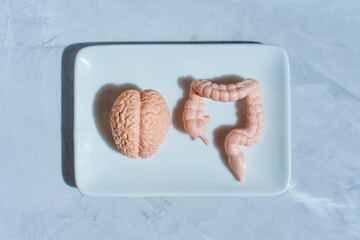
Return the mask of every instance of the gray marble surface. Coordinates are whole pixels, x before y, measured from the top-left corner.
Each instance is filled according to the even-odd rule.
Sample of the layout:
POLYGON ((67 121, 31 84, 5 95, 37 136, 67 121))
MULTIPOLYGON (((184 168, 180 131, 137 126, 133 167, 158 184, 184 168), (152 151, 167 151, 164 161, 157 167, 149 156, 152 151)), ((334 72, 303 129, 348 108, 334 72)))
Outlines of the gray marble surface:
POLYGON ((360 27, 359 2, 355 0, 343 1, 330 0, 308 1, 177 1, 70 1, 48 1, 0 0, 0 207, 0 239, 232 239, 360 239, 360 176, 359 172, 360 144, 360 66, 360 27), (292 177, 289 189, 283 195, 272 197, 231 197, 219 198, 205 197, 169 198, 94 198, 81 195, 77 189, 69 186, 64 182, 62 170, 61 123, 61 76, 62 54, 66 46, 73 43, 95 41, 140 41, 144 40, 172 41, 177 40, 252 40, 282 46, 289 53, 292 84, 292 177))

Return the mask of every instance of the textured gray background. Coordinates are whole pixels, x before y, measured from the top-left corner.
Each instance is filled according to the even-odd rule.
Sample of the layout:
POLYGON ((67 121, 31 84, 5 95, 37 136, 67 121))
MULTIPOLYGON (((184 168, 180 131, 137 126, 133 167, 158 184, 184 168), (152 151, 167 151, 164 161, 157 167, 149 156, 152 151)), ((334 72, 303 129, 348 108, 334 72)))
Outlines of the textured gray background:
POLYGON ((359 1, 347 1, 324 0, 314 1, 258 1, 152 1, 48 1, 0 0, 0 239, 212 239, 360 239, 359 203, 360 195, 359 153, 360 143, 360 79, 360 28, 359 1), (290 188, 286 193, 275 197, 211 198, 96 198, 82 196, 77 189, 66 185, 62 177, 61 118, 61 58, 65 47, 70 43, 96 41, 139 41, 143 40, 171 41, 176 40, 252 40, 282 46, 289 53, 292 84, 292 142, 293 168, 290 188))

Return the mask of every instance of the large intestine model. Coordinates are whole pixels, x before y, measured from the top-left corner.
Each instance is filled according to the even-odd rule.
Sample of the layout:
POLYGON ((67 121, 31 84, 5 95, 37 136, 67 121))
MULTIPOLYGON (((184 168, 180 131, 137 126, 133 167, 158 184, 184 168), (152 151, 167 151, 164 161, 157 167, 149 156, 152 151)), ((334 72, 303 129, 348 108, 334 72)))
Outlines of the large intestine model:
POLYGON ((226 138, 225 143, 225 149, 228 156, 228 163, 235 176, 238 181, 245 181, 246 160, 244 154, 241 149, 241 146, 250 146, 259 141, 263 131, 264 125, 264 113, 261 101, 261 93, 259 83, 253 79, 247 79, 243 81, 228 85, 216 84, 204 79, 200 80, 194 80, 191 84, 190 89, 189 98, 185 104, 185 108, 183 114, 183 120, 185 129, 190 136, 196 138, 201 138, 206 145, 210 144, 205 136, 206 128, 206 124, 210 122, 210 117, 204 114, 204 98, 209 98, 215 101, 226 102, 233 102, 246 97, 247 109, 247 122, 245 128, 237 129, 233 129, 226 138))

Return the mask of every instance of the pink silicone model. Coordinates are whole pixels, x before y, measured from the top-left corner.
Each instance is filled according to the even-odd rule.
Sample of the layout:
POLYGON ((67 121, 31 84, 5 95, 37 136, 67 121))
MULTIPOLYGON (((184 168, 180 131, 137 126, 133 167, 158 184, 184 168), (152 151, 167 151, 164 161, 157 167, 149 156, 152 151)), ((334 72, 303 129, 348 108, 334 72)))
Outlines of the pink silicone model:
POLYGON ((209 143, 205 136, 206 128, 206 123, 210 122, 210 117, 205 115, 204 114, 204 98, 211 98, 212 100, 224 102, 232 102, 246 97, 247 109, 247 123, 245 128, 239 129, 233 129, 226 138, 225 143, 225 149, 228 156, 229 165, 238 181, 245 181, 246 160, 244 154, 241 149, 241 146, 250 146, 259 141, 264 128, 264 114, 261 102, 261 93, 259 83, 253 79, 247 79, 236 84, 224 85, 219 85, 203 79, 201 80, 194 80, 191 84, 189 98, 186 103, 183 115, 183 120, 185 129, 191 137, 202 139, 207 146, 209 143))
POLYGON ((169 110, 161 94, 154 90, 147 90, 140 92, 131 89, 123 92, 114 102, 110 115, 110 122, 113 138, 118 149, 126 156, 132 158, 136 158, 139 156, 142 158, 149 158, 158 151, 166 136, 170 125, 170 115, 169 110))

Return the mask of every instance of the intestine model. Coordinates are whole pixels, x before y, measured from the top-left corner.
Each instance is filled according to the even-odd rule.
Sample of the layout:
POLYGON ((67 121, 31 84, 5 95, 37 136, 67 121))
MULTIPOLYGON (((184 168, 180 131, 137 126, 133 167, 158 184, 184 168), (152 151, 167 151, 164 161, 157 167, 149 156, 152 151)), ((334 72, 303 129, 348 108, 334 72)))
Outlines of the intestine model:
POLYGON ((244 154, 241 149, 241 146, 250 146, 259 141, 263 131, 264 125, 264 113, 261 101, 261 93, 259 83, 253 79, 247 79, 235 84, 225 85, 221 84, 219 85, 203 79, 201 80, 194 80, 191 84, 190 89, 189 98, 185 104, 185 108, 183 114, 183 121, 186 132, 192 137, 197 138, 201 138, 206 145, 210 144, 205 136, 206 128, 206 124, 210 122, 210 117, 204 114, 204 98, 209 98, 216 101, 227 102, 233 102, 246 97, 247 109, 247 122, 245 128, 237 129, 233 129, 227 136, 224 144, 226 152, 228 156, 228 163, 235 176, 238 181, 245 181, 246 161, 244 154))

